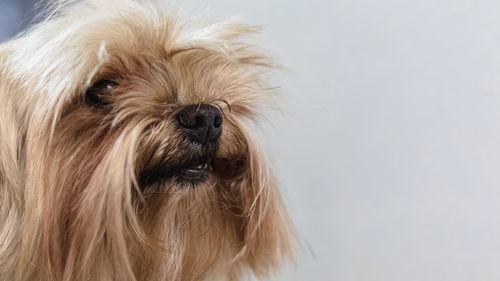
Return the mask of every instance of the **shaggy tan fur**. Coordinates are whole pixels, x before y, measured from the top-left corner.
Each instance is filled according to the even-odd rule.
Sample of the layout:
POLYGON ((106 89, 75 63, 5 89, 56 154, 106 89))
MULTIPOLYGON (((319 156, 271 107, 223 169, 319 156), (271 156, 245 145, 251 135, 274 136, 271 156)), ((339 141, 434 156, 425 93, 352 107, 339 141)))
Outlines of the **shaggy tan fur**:
POLYGON ((51 13, 46 20, 15 40, 0 45, 0 281, 72 281, 241 280, 250 272, 266 277, 292 255, 291 227, 272 174, 249 126, 249 121, 258 117, 259 108, 268 103, 271 91, 261 76, 273 64, 267 57, 239 39, 259 29, 232 20, 208 23, 200 20, 181 22, 176 13, 166 13, 160 5, 145 1, 119 0, 59 1, 52 4, 51 13), (173 116, 187 104, 210 104, 220 108, 224 119, 222 136, 213 163, 217 168, 205 182, 192 186, 172 180, 141 182, 141 173, 155 167, 196 158, 201 150, 182 135, 173 116), (106 90, 103 106, 90 106, 84 98, 95 82, 112 79, 114 87, 106 90))

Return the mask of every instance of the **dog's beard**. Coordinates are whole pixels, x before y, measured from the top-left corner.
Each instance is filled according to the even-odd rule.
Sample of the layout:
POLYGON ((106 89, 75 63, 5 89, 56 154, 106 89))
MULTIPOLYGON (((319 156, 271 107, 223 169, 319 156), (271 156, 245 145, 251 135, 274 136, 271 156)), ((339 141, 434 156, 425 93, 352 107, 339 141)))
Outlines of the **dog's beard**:
POLYGON ((71 280, 75 273, 92 276, 111 267, 120 267, 116 273, 121 281, 136 275, 142 280, 196 280, 210 272, 215 275, 223 273, 224 277, 240 274, 242 264, 249 263, 257 272, 264 273, 279 261, 253 255, 277 246, 281 251, 286 251, 286 227, 281 225, 284 218, 276 191, 269 188, 274 185, 272 177, 255 144, 251 139, 244 124, 226 114, 222 135, 219 141, 204 146, 188 140, 179 129, 174 118, 158 122, 132 121, 115 126, 95 121, 102 118, 91 109, 82 105, 79 109, 70 109, 56 126, 52 145, 45 164, 48 183, 44 202, 57 204, 56 209, 47 204, 42 207, 42 217, 47 218, 42 230, 44 251, 52 270, 50 278, 71 280), (206 163, 208 168, 197 168, 206 163))
POLYGON ((5 61, 0 68, 0 183, 0 236, 5 238, 0 243, 0 280, 80 281, 97 280, 199 280, 210 275, 217 280, 237 280, 247 269, 264 276, 280 266, 284 257, 291 255, 290 226, 272 174, 247 124, 270 94, 257 67, 270 65, 266 57, 234 39, 255 30, 242 24, 215 24, 187 34, 170 16, 162 14, 156 7, 125 0, 119 14, 113 15, 114 5, 89 7, 82 5, 33 31, 32 35, 0 48, 0 58, 5 61), (217 141, 193 140, 179 126, 178 113, 187 105, 211 106, 218 109, 223 118, 221 135, 217 141), (137 31, 133 36, 120 34, 124 27, 137 31), (93 20, 81 25, 66 25, 88 19, 93 20), (112 89, 107 92, 108 80, 112 89))

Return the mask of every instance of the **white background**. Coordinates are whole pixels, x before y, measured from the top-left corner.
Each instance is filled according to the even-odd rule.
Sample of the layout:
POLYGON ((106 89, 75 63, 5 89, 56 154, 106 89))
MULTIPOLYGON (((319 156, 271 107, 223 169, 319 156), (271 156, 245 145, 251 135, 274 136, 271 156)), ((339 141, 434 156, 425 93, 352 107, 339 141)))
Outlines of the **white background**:
MULTIPOLYGON (((310 1, 262 0, 244 1, 215 0, 211 1, 187 0, 180 5, 189 11, 209 10, 218 18, 239 14, 251 24, 265 24, 267 30, 260 38, 261 44, 270 49, 292 72, 277 75, 275 82, 283 88, 283 113, 272 113, 271 123, 261 135, 270 153, 293 219, 301 236, 302 250, 296 267, 291 266, 272 280, 281 281, 433 281, 500 280, 500 47, 500 0, 322 0, 310 1)), ((5 32, 5 4, 0 3, 0 38, 5 32)))

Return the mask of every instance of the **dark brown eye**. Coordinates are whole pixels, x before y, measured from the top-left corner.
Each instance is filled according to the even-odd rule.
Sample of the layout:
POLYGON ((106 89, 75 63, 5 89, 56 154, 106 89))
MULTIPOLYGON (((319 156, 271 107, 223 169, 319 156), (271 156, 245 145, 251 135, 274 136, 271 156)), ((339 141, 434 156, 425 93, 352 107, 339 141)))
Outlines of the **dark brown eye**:
POLYGON ((110 80, 100 80, 94 84, 89 88, 85 94, 85 102, 90 106, 97 106, 97 107, 109 105, 110 101, 109 102, 109 97, 110 91, 118 85, 118 83, 114 81, 110 80))

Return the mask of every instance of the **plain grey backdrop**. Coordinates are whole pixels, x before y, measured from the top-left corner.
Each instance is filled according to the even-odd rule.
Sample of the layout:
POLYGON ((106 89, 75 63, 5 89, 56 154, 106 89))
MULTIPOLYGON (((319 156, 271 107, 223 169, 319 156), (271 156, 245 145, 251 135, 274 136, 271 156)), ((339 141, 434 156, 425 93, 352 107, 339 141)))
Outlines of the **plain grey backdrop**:
MULTIPOLYGON (((500 0, 322 0, 310 1, 264 0, 245 1, 215 0, 211 1, 185 0, 179 5, 189 11, 210 11, 217 18, 239 14, 251 24, 264 24, 267 28, 258 41, 274 53, 291 71, 277 75, 275 81, 283 90, 282 113, 272 112, 271 121, 260 134, 271 156, 289 208, 301 238, 302 249, 297 266, 290 266, 272 280, 281 281, 418 281, 500 280, 500 0)), ((0 40, 5 40, 24 28, 30 21, 34 1, 0 0, 0 40)))

